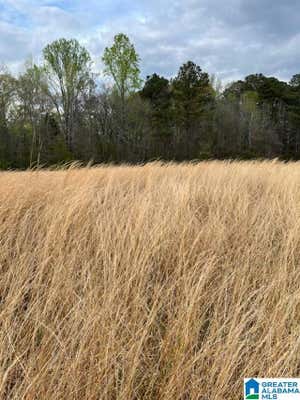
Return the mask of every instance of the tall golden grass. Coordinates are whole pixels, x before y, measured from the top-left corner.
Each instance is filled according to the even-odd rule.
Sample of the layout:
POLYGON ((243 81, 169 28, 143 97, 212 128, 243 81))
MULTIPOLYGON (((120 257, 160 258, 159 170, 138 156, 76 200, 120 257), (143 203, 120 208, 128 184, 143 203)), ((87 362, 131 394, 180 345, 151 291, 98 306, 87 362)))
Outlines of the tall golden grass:
POLYGON ((212 162, 198 164, 166 165, 155 163, 143 166, 114 166, 53 171, 2 172, 0 178, 0 399, 79 399, 122 399, 235 400, 242 398, 244 376, 273 377, 298 376, 300 369, 300 164, 273 162, 212 162))

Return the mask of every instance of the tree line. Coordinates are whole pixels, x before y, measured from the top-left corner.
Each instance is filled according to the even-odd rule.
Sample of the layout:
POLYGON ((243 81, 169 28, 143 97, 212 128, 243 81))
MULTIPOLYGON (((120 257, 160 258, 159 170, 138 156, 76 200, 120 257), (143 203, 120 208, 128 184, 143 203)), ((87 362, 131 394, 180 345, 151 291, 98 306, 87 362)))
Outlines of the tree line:
POLYGON ((284 159, 300 159, 300 74, 293 76, 289 83, 261 74, 250 75, 223 88, 217 80, 191 61, 184 62, 175 77, 169 79, 154 73, 143 81, 140 77, 140 59, 134 46, 125 34, 117 34, 111 47, 106 48, 102 57, 105 74, 110 77, 113 84, 106 86, 100 83, 97 74, 92 72, 92 61, 89 52, 76 40, 60 39, 46 46, 43 51, 43 62, 40 66, 28 61, 25 70, 17 78, 3 67, 0 73, 0 168, 24 168, 36 166, 45 166, 75 160, 98 162, 142 162, 155 159, 172 160, 195 160, 213 158, 234 158, 277 157, 284 159))

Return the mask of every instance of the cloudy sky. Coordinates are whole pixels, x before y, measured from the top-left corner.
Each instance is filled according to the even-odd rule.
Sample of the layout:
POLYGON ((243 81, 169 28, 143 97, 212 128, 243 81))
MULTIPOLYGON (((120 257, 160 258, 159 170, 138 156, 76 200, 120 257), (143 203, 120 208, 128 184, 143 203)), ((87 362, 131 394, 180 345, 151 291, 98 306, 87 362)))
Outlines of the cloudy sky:
POLYGON ((300 72, 300 0, 124 0, 0 0, 0 64, 5 64, 15 72, 20 71, 25 59, 32 56, 36 62, 41 61, 41 50, 48 43, 60 37, 76 37, 89 50, 95 62, 94 66, 95 70, 101 70, 101 55, 105 46, 110 45, 115 34, 121 32, 127 33, 133 41, 140 56, 143 76, 156 72, 169 77, 175 74, 182 63, 190 59, 196 62, 205 70, 216 75, 224 81, 240 78, 248 74, 260 72, 287 80, 294 74, 300 72))

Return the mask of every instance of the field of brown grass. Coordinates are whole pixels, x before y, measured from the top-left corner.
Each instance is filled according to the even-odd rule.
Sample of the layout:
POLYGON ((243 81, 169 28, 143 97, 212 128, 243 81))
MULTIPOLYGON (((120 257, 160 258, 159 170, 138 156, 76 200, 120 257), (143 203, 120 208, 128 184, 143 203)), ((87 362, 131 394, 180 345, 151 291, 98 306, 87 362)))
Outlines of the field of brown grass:
POLYGON ((244 377, 294 377, 300 374, 300 163, 260 162, 231 163, 213 161, 199 164, 163 165, 156 163, 143 166, 113 166, 56 171, 0 172, 0 399, 53 400, 136 400, 140 399, 163 400, 237 400, 242 398, 244 377))

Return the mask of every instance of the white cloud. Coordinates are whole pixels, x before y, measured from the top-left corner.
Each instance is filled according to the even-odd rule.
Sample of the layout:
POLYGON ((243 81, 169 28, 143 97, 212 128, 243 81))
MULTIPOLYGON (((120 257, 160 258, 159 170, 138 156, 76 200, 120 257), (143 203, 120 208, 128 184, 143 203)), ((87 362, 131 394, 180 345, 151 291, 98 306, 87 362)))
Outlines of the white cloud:
POLYGON ((76 37, 88 48, 95 60, 95 68, 101 69, 100 60, 104 47, 112 42, 115 33, 126 32, 134 42, 142 60, 142 70, 144 75, 156 72, 169 76, 174 75, 182 63, 190 59, 196 62, 209 72, 217 74, 226 80, 257 72, 261 72, 269 75, 279 74, 281 78, 289 79, 292 74, 299 72, 298 68, 300 57, 298 50, 300 42, 300 3, 296 0, 229 0, 225 1, 221 0, 155 0, 151 2, 144 0, 102 0, 9 0, 0 0, 0 63, 4 61, 15 69, 22 64, 28 55, 38 56, 47 43, 60 37, 76 37))

